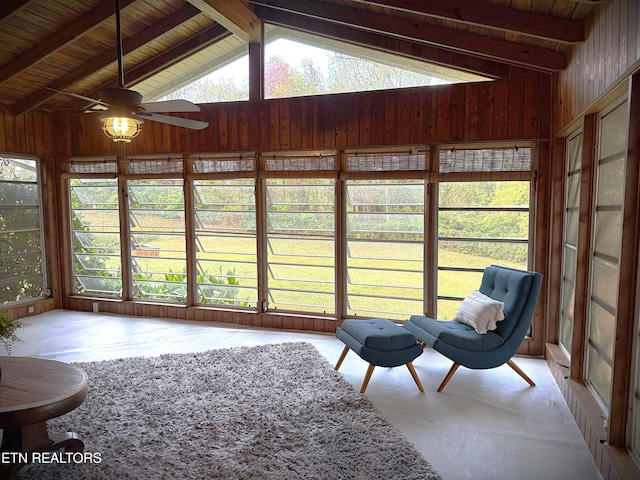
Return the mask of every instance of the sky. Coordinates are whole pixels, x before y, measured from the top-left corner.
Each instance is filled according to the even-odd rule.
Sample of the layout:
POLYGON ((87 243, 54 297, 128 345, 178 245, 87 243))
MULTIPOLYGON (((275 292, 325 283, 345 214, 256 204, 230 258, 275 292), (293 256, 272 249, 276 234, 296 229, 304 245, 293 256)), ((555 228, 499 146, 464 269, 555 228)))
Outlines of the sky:
MULTIPOLYGON (((331 54, 329 51, 283 38, 279 38, 265 45, 265 62, 277 54, 283 56, 288 63, 295 67, 300 67, 303 59, 308 58, 313 59, 314 65, 322 71, 323 75, 328 76, 328 68, 329 58, 331 54)), ((229 78, 248 77, 248 57, 244 56, 239 59, 234 61, 223 67, 209 74, 207 77, 214 80, 222 78, 229 78)))

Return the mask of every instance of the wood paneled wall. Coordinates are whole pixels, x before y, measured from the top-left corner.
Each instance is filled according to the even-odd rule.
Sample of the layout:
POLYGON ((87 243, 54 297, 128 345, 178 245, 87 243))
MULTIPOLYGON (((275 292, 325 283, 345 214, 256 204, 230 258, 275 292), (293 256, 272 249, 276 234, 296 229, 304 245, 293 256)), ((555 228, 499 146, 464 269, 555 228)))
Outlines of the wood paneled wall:
MULTIPOLYGON (((422 87, 405 89, 203 105, 203 111, 192 117, 210 122, 210 127, 199 132, 145 121, 141 134, 125 148, 130 155, 175 153, 290 150, 375 147, 379 146, 502 140, 549 139, 551 135, 551 107, 552 79, 550 74, 512 67, 508 78, 489 82, 422 87)), ((59 157, 113 155, 120 153, 119 147, 105 137, 96 117, 66 112, 55 115, 55 155, 59 157)))
POLYGON ((77 311, 97 311, 121 315, 217 322, 266 328, 302 330, 330 333, 334 333, 339 325, 338 320, 334 318, 313 316, 313 314, 283 314, 272 312, 257 313, 250 311, 237 311, 226 309, 207 308, 202 306, 192 307, 181 305, 162 304, 142 301, 119 301, 82 297, 78 296, 66 298, 64 304, 66 308, 77 311))
POLYGON ((578 426, 581 431, 599 469, 606 480, 629 480, 638 478, 638 471, 624 449, 620 447, 610 445, 607 440, 607 431, 602 425, 601 408, 595 400, 592 394, 582 382, 577 382, 569 378, 569 370, 567 366, 569 360, 558 345, 547 345, 545 356, 551 372, 565 398, 578 426))
POLYGON ((594 103, 613 86, 626 77, 634 70, 640 67, 640 36, 638 30, 640 26, 640 8, 638 0, 612 0, 596 7, 586 23, 585 30, 587 37, 586 41, 571 48, 568 58, 568 68, 558 73, 556 85, 557 98, 554 102, 554 120, 556 131, 560 131, 591 108, 594 103))
MULTIPOLYGON (((629 77, 640 68, 640 8, 638 0, 611 0, 597 6, 585 24, 586 41, 571 48, 568 58, 568 68, 555 74, 554 130, 557 137, 557 149, 553 154, 556 163, 564 165, 564 138, 582 126, 584 130, 583 144, 590 150, 583 152, 582 203, 589 203, 591 195, 590 177, 585 175, 585 170, 590 172, 597 125, 595 115, 609 103, 629 90, 629 77)), ((578 301, 575 310, 576 323, 574 327, 572 361, 555 345, 547 345, 545 355, 558 384, 562 391, 605 480, 640 478, 640 471, 625 449, 625 430, 628 426, 625 406, 627 402, 632 371, 629 353, 632 333, 618 332, 616 341, 625 343, 621 349, 616 346, 613 398, 618 400, 617 406, 611 408, 608 431, 603 428, 602 408, 582 382, 581 356, 585 339, 585 314, 578 311, 585 306, 578 301)), ((554 208, 553 224, 556 231, 561 231, 564 196, 564 176, 563 167, 554 170, 553 204, 554 208)), ((552 240, 549 262, 551 276, 549 284, 549 291, 559 292, 562 255, 561 237, 557 234, 552 240)), ((622 304, 629 310, 616 327, 624 330, 633 320, 628 313, 635 296, 635 288, 629 288, 621 294, 622 304)), ((588 266, 584 257, 578 259, 576 297, 586 287, 588 266)), ((559 299, 556 295, 548 301, 547 320, 549 326, 557 329, 559 299)), ((627 198, 633 208, 625 209, 625 217, 633 216, 632 221, 637 223, 637 207, 638 197, 637 192, 627 198)), ((581 218, 579 243, 587 243, 591 234, 588 220, 581 218)), ((638 225, 629 232, 628 240, 634 242, 628 253, 626 259, 637 254, 638 225)), ((637 267, 632 262, 622 262, 627 268, 624 273, 632 278, 637 267)), ((631 149, 628 160, 638 166, 631 149)))
MULTIPOLYGON (((144 123, 142 133, 126 146, 126 155, 179 154, 206 152, 248 152, 356 148, 472 142, 535 140, 539 146, 538 189, 535 225, 537 243, 534 265, 537 270, 544 271, 546 264, 549 202, 548 175, 550 161, 552 75, 512 66, 507 78, 489 82, 423 87, 404 89, 203 105, 203 111, 192 117, 210 122, 210 127, 201 131, 193 131, 151 122, 144 123)), ((269 313, 235 312, 211 308, 161 305, 136 301, 116 302, 100 299, 69 297, 63 299, 63 306, 76 310, 90 311, 95 308, 101 311, 124 314, 226 322, 273 328, 286 328, 334 332, 339 322, 331 318, 314 318, 308 315, 280 315, 269 313)), ((104 136, 96 117, 66 112, 54 115, 55 157, 121 155, 120 147, 104 136)), ((534 340, 524 342, 521 353, 541 355, 544 343, 544 318, 536 318, 534 340)))
POLYGON ((58 248, 57 241, 56 208, 56 184, 53 163, 53 147, 50 114, 42 112, 29 112, 21 115, 13 116, 10 108, 4 105, 0 105, 0 154, 37 157, 44 160, 44 167, 40 181, 43 193, 43 209, 45 249, 48 253, 47 258, 47 270, 52 291, 57 293, 56 298, 26 303, 7 308, 10 318, 20 318, 45 312, 60 307, 60 297, 57 285, 59 275, 57 255, 58 248))
POLYGON ((0 105, 0 153, 10 153, 18 155, 30 155, 42 158, 51 156, 53 152, 51 130, 50 114, 42 112, 30 112, 15 116, 11 115, 11 109, 4 105, 0 105))

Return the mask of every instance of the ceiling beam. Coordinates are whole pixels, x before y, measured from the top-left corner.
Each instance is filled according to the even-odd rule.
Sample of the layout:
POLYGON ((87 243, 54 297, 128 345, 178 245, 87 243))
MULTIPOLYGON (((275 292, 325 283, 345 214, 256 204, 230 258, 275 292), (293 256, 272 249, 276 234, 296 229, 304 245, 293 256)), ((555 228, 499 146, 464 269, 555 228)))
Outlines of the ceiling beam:
MULTIPOLYGON (((181 43, 165 50, 160 54, 129 70, 127 74, 127 86, 131 87, 141 82, 165 69, 231 35, 231 33, 219 24, 215 24, 196 35, 181 43)), ((85 96, 95 98, 99 95, 99 91, 105 88, 117 87, 119 82, 115 80, 103 84, 85 96)), ((65 108, 76 109, 81 109, 87 107, 87 102, 82 102, 77 99, 64 106, 65 108)))
POLYGON ((0 23, 5 19, 29 4, 31 0, 3 0, 2 4, 0 4, 0 23))
MULTIPOLYGON (((216 24, 195 36, 191 37, 185 41, 142 63, 130 70, 128 84, 134 85, 143 81, 169 67, 230 36, 232 33, 220 25, 216 24)), ((114 86, 110 84, 107 86, 114 86)))
MULTIPOLYGON (((77 38, 85 35, 90 32, 103 22, 115 14, 115 5, 111 2, 107 2, 102 4, 85 15, 71 23, 69 27, 55 33, 31 49, 0 68, 0 84, 5 82, 77 40, 77 38)), ((121 9, 136 1, 137 0, 121 0, 121 9)))
POLYGON ((306 32, 348 43, 413 59, 494 78, 499 78, 508 71, 508 65, 489 59, 484 59, 462 53, 452 53, 451 51, 430 45, 417 43, 407 40, 382 35, 377 33, 364 31, 351 27, 334 23, 329 23, 313 18, 262 7, 258 7, 256 11, 263 20, 271 24, 306 32))
POLYGON ((515 34, 522 34, 550 41, 566 43, 579 43, 585 40, 584 21, 575 19, 561 17, 485 3, 480 3, 468 0, 354 0, 360 3, 390 8, 397 10, 478 26, 487 27, 515 34))
POLYGON ((447 49, 485 57, 504 62, 547 71, 556 71, 564 69, 566 65, 566 57, 564 52, 547 49, 508 41, 435 25, 424 22, 417 22, 413 19, 396 17, 341 5, 315 1, 304 2, 300 0, 278 0, 276 5, 252 0, 255 5, 272 8, 373 32, 413 41, 426 43, 447 49))
POLYGON ((207 16, 221 25, 244 41, 249 42, 261 42, 262 22, 245 3, 239 0, 186 0, 203 12, 207 16))
MULTIPOLYGON (((22 113, 37 107, 57 94, 47 88, 64 90, 80 82, 118 60, 118 49, 115 47, 106 51, 97 57, 53 82, 26 98, 13 105, 12 109, 14 113, 22 113)), ((190 4, 186 6, 134 36, 123 40, 123 51, 125 55, 132 52, 192 18, 200 14, 200 10, 190 4)))

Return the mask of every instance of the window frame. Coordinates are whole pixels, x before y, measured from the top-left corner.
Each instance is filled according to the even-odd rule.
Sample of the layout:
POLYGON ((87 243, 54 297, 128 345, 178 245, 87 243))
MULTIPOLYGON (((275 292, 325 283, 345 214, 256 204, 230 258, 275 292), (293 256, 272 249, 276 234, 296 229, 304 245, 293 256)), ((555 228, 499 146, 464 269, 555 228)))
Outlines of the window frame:
MULTIPOLYGON (((35 183, 37 191, 38 225, 37 229, 40 248, 38 253, 40 264, 40 271, 26 277, 14 277, 9 281, 1 283, 11 283, 24 280, 28 278, 36 278, 41 279, 42 287, 40 290, 40 295, 17 299, 12 301, 3 302, 0 307, 9 307, 47 298, 50 296, 49 283, 49 279, 47 267, 47 261, 44 216, 42 180, 43 176, 43 162, 41 158, 29 156, 8 154, 1 154, 0 161, 9 163, 14 160, 34 162, 34 169, 36 178, 34 182, 19 181, 18 183, 35 183)), ((0 258, 7 258, 7 256, 3 255, 0 258)), ((5 183, 4 178, 0 183, 5 183)), ((33 252, 34 257, 37 252, 33 252)), ((9 182, 15 182, 10 179, 9 182)))
MULTIPOLYGON (((533 225, 532 214, 533 195, 531 195, 531 182, 527 182, 529 187, 528 206, 522 206, 449 206, 441 207, 439 200, 440 187, 444 184, 477 183, 489 183, 502 184, 515 180, 495 180, 491 182, 438 182, 438 189, 437 215, 438 233, 436 240, 437 256, 440 252, 440 242, 481 243, 498 243, 508 245, 527 245, 526 265, 513 265, 514 268, 531 269, 532 257, 532 250, 530 246, 533 225), (440 215, 443 212, 489 212, 494 213, 509 212, 517 214, 527 214, 527 238, 507 237, 455 237, 439 235, 440 215)), ((478 281, 475 285, 479 286, 484 267, 443 266, 438 259, 436 270, 437 277, 436 310, 435 314, 438 318, 445 319, 442 313, 438 308, 441 302, 453 301, 458 302, 462 301, 470 292, 462 292, 458 295, 440 295, 440 273, 447 272, 465 275, 474 274, 478 281)), ((526 181, 516 180, 521 184, 526 181)), ((500 261, 496 259, 496 263, 505 263, 500 261)), ((452 314, 448 319, 454 318, 452 314)))
MULTIPOLYGON (((189 296, 187 281, 188 276, 187 243, 187 215, 185 189, 185 179, 177 177, 170 178, 130 178, 126 180, 128 224, 127 235, 129 239, 129 256, 131 279, 130 283, 132 299, 144 301, 158 301, 187 304, 189 296), (179 189, 182 195, 182 209, 132 209, 132 203, 135 196, 131 186, 152 187, 156 185, 145 185, 145 183, 154 181, 178 182, 179 184, 166 184, 170 188, 179 189), (152 231, 141 224, 141 229, 136 231, 131 226, 137 218, 134 213, 136 210, 145 211, 170 212, 174 211, 182 213, 183 232, 173 231, 171 227, 167 227, 167 231, 163 231, 161 227, 156 226, 152 231), (139 259, 146 259, 147 265, 155 263, 153 258, 160 258, 161 252, 170 252, 172 256, 165 257, 177 265, 184 263, 184 271, 173 271, 170 267, 168 271, 148 270, 149 276, 146 280, 142 278, 135 279, 133 273, 134 265, 139 268, 137 263, 139 259), (153 236, 182 239, 184 250, 164 249, 160 248, 156 250, 153 246, 136 240, 137 236, 153 236), (157 292, 153 293, 144 292, 141 285, 153 288, 159 287, 157 292), (165 276, 164 280, 154 278, 161 275, 165 276), (168 287, 169 291, 165 292, 163 286, 168 287), (184 251, 184 257, 177 256, 184 251), (153 253, 148 256, 145 251, 153 253), (185 286, 182 292, 180 286, 185 286)), ((144 275, 141 270, 138 275, 144 275)))
POLYGON ((566 277, 567 259, 565 253, 567 247, 575 251, 573 292, 570 297, 574 305, 579 295, 578 288, 577 266, 580 253, 579 236, 579 222, 576 222, 575 245, 568 242, 568 223, 567 215, 569 208, 574 208, 575 213, 579 216, 581 211, 582 183, 582 152, 585 136, 584 129, 580 128, 567 138, 566 145, 565 165, 563 170, 564 176, 563 220, 562 239, 562 254, 561 277, 558 307, 558 343, 570 360, 573 340, 573 333, 575 321, 575 309, 571 316, 570 326, 566 327, 570 341, 568 348, 563 342, 563 330, 564 322, 569 320, 565 315, 565 289, 567 285, 566 277), (577 205, 572 207, 568 205, 570 190, 569 186, 571 177, 578 178, 578 188, 577 205), (570 170, 572 161, 571 157, 572 153, 571 147, 573 142, 577 142, 577 157, 575 161, 575 170, 570 170))
MULTIPOLYGON (((339 296, 335 279, 337 274, 337 229, 336 192, 338 188, 338 181, 333 178, 317 178, 309 176, 301 177, 293 176, 289 178, 270 177, 264 180, 264 193, 263 202, 265 224, 264 233, 265 256, 263 260, 267 273, 264 277, 265 299, 264 310, 268 312, 284 312, 302 314, 336 316, 338 311, 339 296), (311 276, 307 278, 277 278, 271 266, 296 268, 296 265, 283 260, 275 261, 275 257, 283 257, 296 256, 296 254, 277 253, 272 247, 270 242, 272 238, 287 241, 293 241, 294 236, 289 239, 287 234, 278 234, 274 233, 270 236, 269 216, 271 211, 269 207, 269 199, 270 181, 276 181, 287 182, 287 180, 298 181, 308 180, 312 182, 324 181, 327 185, 308 185, 312 187, 322 186, 331 188, 333 202, 331 211, 326 211, 333 216, 332 259, 332 264, 324 265, 322 258, 329 258, 326 254, 309 257, 318 259, 319 264, 301 264, 297 266, 313 268, 332 269, 333 290, 329 292, 320 291, 320 295, 333 295, 333 305, 305 304, 298 304, 294 302, 279 302, 283 305, 306 307, 298 310, 289 308, 278 308, 273 293, 278 292, 296 292, 303 297, 312 295, 314 292, 304 287, 298 288, 275 287, 276 282, 293 282, 297 281, 308 285, 319 284, 327 284, 328 280, 314 280, 311 276), (274 261, 269 260, 273 257, 274 261)), ((308 241, 314 241, 323 242, 322 237, 316 238, 312 235, 304 235, 308 241)), ((273 186, 274 188, 295 186, 283 184, 273 186)), ((327 203, 320 206, 329 206, 327 203)))
MULTIPOLYGON (((120 186, 121 218, 123 254, 123 302, 157 302, 162 303, 162 299, 132 298, 131 257, 128 203, 126 199, 127 186, 131 180, 150 179, 182 179, 184 188, 187 282, 186 306, 197 310, 196 318, 202 318, 203 311, 208 309, 244 311, 248 314, 299 315, 340 320, 351 317, 347 315, 346 206, 346 183, 350 180, 386 179, 391 180, 419 180, 424 183, 423 233, 425 239, 434 239, 436 234, 434 218, 437 214, 436 192, 438 183, 445 181, 499 181, 514 180, 531 182, 532 190, 529 200, 529 233, 526 241, 529 245, 528 264, 531 260, 534 225, 531 219, 535 214, 535 174, 537 155, 536 143, 522 141, 519 148, 535 149, 536 154, 527 168, 514 171, 449 172, 445 173, 434 172, 438 167, 437 155, 439 150, 453 148, 447 145, 422 145, 407 147, 371 147, 364 149, 298 151, 226 152, 162 156, 158 154, 152 155, 115 158, 112 163, 117 166, 115 173, 108 160, 88 159, 85 163, 70 159, 62 166, 66 176, 78 175, 117 177, 120 186), (330 313, 295 310, 273 310, 268 307, 266 224, 266 181, 272 178, 300 178, 333 179, 335 204, 335 311, 330 313), (203 179, 244 179, 251 178, 255 179, 258 276, 258 303, 254 309, 237 305, 201 304, 197 301, 197 283, 189 279, 197 277, 194 189, 193 181, 203 179), (406 160, 394 159, 398 155, 406 160)), ((436 242, 423 241, 423 255, 422 308, 406 313, 406 319, 411 314, 419 313, 436 316, 437 265, 436 242)), ((492 142, 479 144, 457 144, 454 148, 506 150, 514 149, 513 142, 492 142)), ((534 349, 540 349, 543 341, 538 338, 534 349)))
MULTIPOLYGON (((439 204, 439 185, 443 183, 495 182, 507 182, 512 181, 529 182, 530 188, 528 212, 528 232, 526 242, 528 246, 527 263, 526 269, 532 269, 534 260, 535 240, 534 234, 537 197, 536 186, 538 147, 536 143, 524 141, 515 143, 511 142, 497 142, 458 144, 446 144, 438 145, 434 153, 434 173, 431 180, 436 184, 433 209, 435 218, 433 223, 437 226, 440 211, 439 204), (483 152, 488 151, 511 150, 510 156, 505 154, 501 159, 499 154, 496 161, 476 162, 470 168, 459 162, 455 162, 445 165, 441 163, 441 158, 448 153, 457 155, 464 150, 472 152, 472 159, 477 151, 481 159, 483 152), (529 163, 528 167, 521 161, 516 160, 519 155, 527 155, 528 151, 529 163), (513 168, 508 167, 513 164, 513 168)), ((441 299, 439 294, 438 279, 439 272, 449 270, 463 273, 467 272, 478 276, 484 269, 463 267, 447 269, 441 267, 438 259, 439 227, 434 232, 435 241, 433 246, 435 258, 434 262, 433 283, 435 288, 434 297, 435 304, 429 314, 433 317, 438 317, 438 304, 441 299)), ((448 300, 461 301, 463 297, 445 297, 441 300, 448 300)), ((529 333, 532 337, 535 330, 533 323, 529 333)), ((518 211, 525 211, 519 207, 518 211)))
MULTIPOLYGON (((82 292, 78 291, 77 287, 82 281, 78 279, 79 276, 75 267, 76 263, 76 255, 78 254, 74 247, 76 235, 76 231, 73 226, 73 221, 74 213, 72 197, 73 187, 71 184, 74 180, 79 180, 88 179, 102 181, 114 180, 115 186, 117 196, 116 203, 118 210, 118 217, 120 217, 120 212, 121 206, 119 193, 120 189, 117 178, 113 177, 109 178, 91 178, 84 176, 73 176, 66 179, 67 183, 66 185, 68 194, 70 226, 69 224, 70 237, 71 273, 72 282, 71 286, 74 295, 93 296, 102 296, 93 291, 88 291, 82 292)), ((120 290, 118 295, 105 295, 106 298, 122 298, 123 292, 123 279, 122 256, 121 228, 120 221, 118 221, 117 234, 118 238, 119 264, 120 276, 111 278, 118 278, 120 282, 120 290)), ((103 232, 106 233, 116 233, 114 232, 103 232)), ((104 226, 99 227, 104 228, 104 226)))
MULTIPOLYGON (((196 280, 195 304, 201 306, 227 306, 257 310, 259 302, 258 273, 257 246, 257 230, 256 178, 213 178, 209 177, 205 178, 193 178, 189 183, 189 189, 193 196, 194 228, 194 241, 197 245, 194 249, 196 280), (222 218, 227 213, 233 214, 240 213, 254 213, 254 223, 253 234, 247 234, 246 240, 252 241, 254 249, 251 254, 247 251, 239 252, 231 252, 220 250, 213 252, 206 252, 201 236, 212 238, 219 236, 230 238, 240 235, 237 231, 224 232, 206 228, 202 220, 198 215, 199 211, 220 213, 222 218), (237 186, 243 189, 250 188, 253 201, 253 209, 213 210, 207 209, 199 210, 197 186, 218 188, 228 186, 237 186), (232 274, 227 270, 209 274, 204 265, 208 262, 218 262, 222 263, 225 256, 236 256, 244 259, 226 260, 231 265, 243 265, 250 270, 249 265, 253 265, 255 276, 250 276, 244 274, 236 275, 234 269, 232 274), (253 292, 250 299, 230 297, 223 293, 218 301, 204 301, 206 297, 201 288, 211 283, 201 282, 206 275, 211 275, 214 284, 213 289, 222 292, 241 292, 246 291, 253 292), (242 285, 245 279, 256 286, 250 286, 242 285), (242 182, 225 185, 220 185, 221 182, 242 182), (254 256, 254 262, 249 262, 247 257, 254 256), (204 258, 206 253, 210 253, 212 258, 204 258), (199 185, 196 182, 206 182, 199 185)), ((246 207, 251 204, 241 204, 246 207)), ((238 230, 236 227, 228 230, 238 230)))
MULTIPOLYGON (((343 236, 345 264, 345 281, 344 298, 345 318, 364 318, 357 316, 357 311, 368 311, 363 309, 351 306, 351 298, 356 299, 360 297, 370 297, 370 294, 358 293, 350 293, 349 286, 357 287, 359 282, 352 282, 349 271, 368 270, 373 273, 383 274, 385 267, 378 268, 354 266, 350 269, 348 254, 350 242, 357 243, 403 244, 409 247, 413 244, 419 246, 421 258, 415 259, 408 258, 394 259, 387 257, 379 257, 378 265, 384 264, 395 261, 409 264, 419 262, 422 266, 420 270, 416 270, 406 267, 400 270, 409 275, 422 271, 422 277, 419 285, 377 284, 363 284, 359 285, 384 290, 402 289, 409 290, 420 290, 420 297, 409 297, 388 295, 383 297, 389 300, 397 300, 401 302, 419 302, 421 306, 412 312, 400 312, 385 310, 368 309, 375 315, 363 317, 367 318, 384 316, 394 320, 401 320, 401 318, 394 318, 404 314, 419 313, 426 311, 425 261, 426 215, 426 193, 428 189, 428 182, 423 179, 402 178, 401 174, 397 178, 385 179, 384 182, 404 182, 402 183, 391 183, 373 184, 377 186, 420 186, 422 190, 422 200, 420 206, 422 210, 422 232, 417 234, 422 238, 414 240, 389 240, 380 239, 360 240, 349 237, 349 219, 355 212, 348 211, 349 203, 349 182, 367 182, 382 181, 382 179, 351 179, 343 181, 344 197, 342 212, 345 218, 345 227, 343 236)), ((418 206, 418 204, 403 205, 397 204, 377 204, 378 207, 389 208, 407 206, 418 206)), ((388 212, 392 215, 401 215, 403 212, 388 212)), ((352 184, 357 187, 366 185, 364 183, 352 184)), ((414 232, 404 232, 409 235, 417 233, 414 232)), ((416 215, 410 212, 404 212, 411 215, 416 215)), ((390 232, 377 232, 385 234, 390 232)), ((376 295, 377 299, 381 295, 376 295)))
MULTIPOLYGON (((624 131, 626 139, 622 150, 614 155, 621 153, 623 157, 623 173, 622 177, 624 180, 627 166, 627 151, 629 111, 629 99, 624 95, 597 114, 596 153, 594 157, 593 172, 593 179, 590 209, 591 226, 589 250, 587 303, 585 309, 585 332, 583 358, 582 380, 602 410, 604 418, 608 419, 610 415, 612 398, 612 390, 614 378, 615 352, 615 333, 618 322, 618 308, 620 287, 619 283, 621 271, 622 245, 620 244, 618 248, 616 263, 616 287, 614 305, 602 305, 603 300, 599 301, 594 300, 594 258, 601 258, 611 264, 612 259, 604 253, 595 255, 597 229, 596 220, 597 206, 599 191, 600 165, 604 159, 604 164, 608 164, 609 155, 602 159, 602 149, 603 119, 619 108, 625 107, 626 118, 627 122, 624 131), (610 360, 611 373, 609 381, 608 404, 606 398, 602 397, 591 382, 590 377, 590 350, 593 321, 592 317, 594 305, 607 311, 613 316, 613 354, 610 360)), ((625 185, 623 184, 621 190, 620 215, 623 219, 626 198, 625 185)), ((607 352, 593 351, 601 357, 607 352)), ((622 226, 620 232, 620 241, 622 241, 622 226)), ((603 208, 610 208, 607 204, 603 208)))

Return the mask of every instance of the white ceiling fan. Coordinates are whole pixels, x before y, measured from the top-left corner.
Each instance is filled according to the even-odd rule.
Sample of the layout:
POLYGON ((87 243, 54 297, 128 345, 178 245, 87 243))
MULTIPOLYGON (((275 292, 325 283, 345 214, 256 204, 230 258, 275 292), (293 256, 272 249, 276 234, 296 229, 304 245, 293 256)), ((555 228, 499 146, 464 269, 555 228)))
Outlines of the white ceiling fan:
POLYGON ((118 67, 119 83, 118 87, 104 89, 100 91, 98 100, 85 96, 73 93, 49 88, 49 89, 87 101, 101 108, 91 108, 85 111, 91 113, 95 112, 99 113, 99 118, 103 123, 103 129, 106 135, 115 141, 127 143, 140 133, 140 126, 145 120, 149 120, 181 127, 198 130, 208 127, 209 123, 202 121, 168 115, 163 113, 197 112, 201 110, 199 106, 189 101, 183 99, 143 103, 141 94, 124 86, 123 54, 120 15, 120 0, 115 0, 117 49, 118 53, 118 67))

